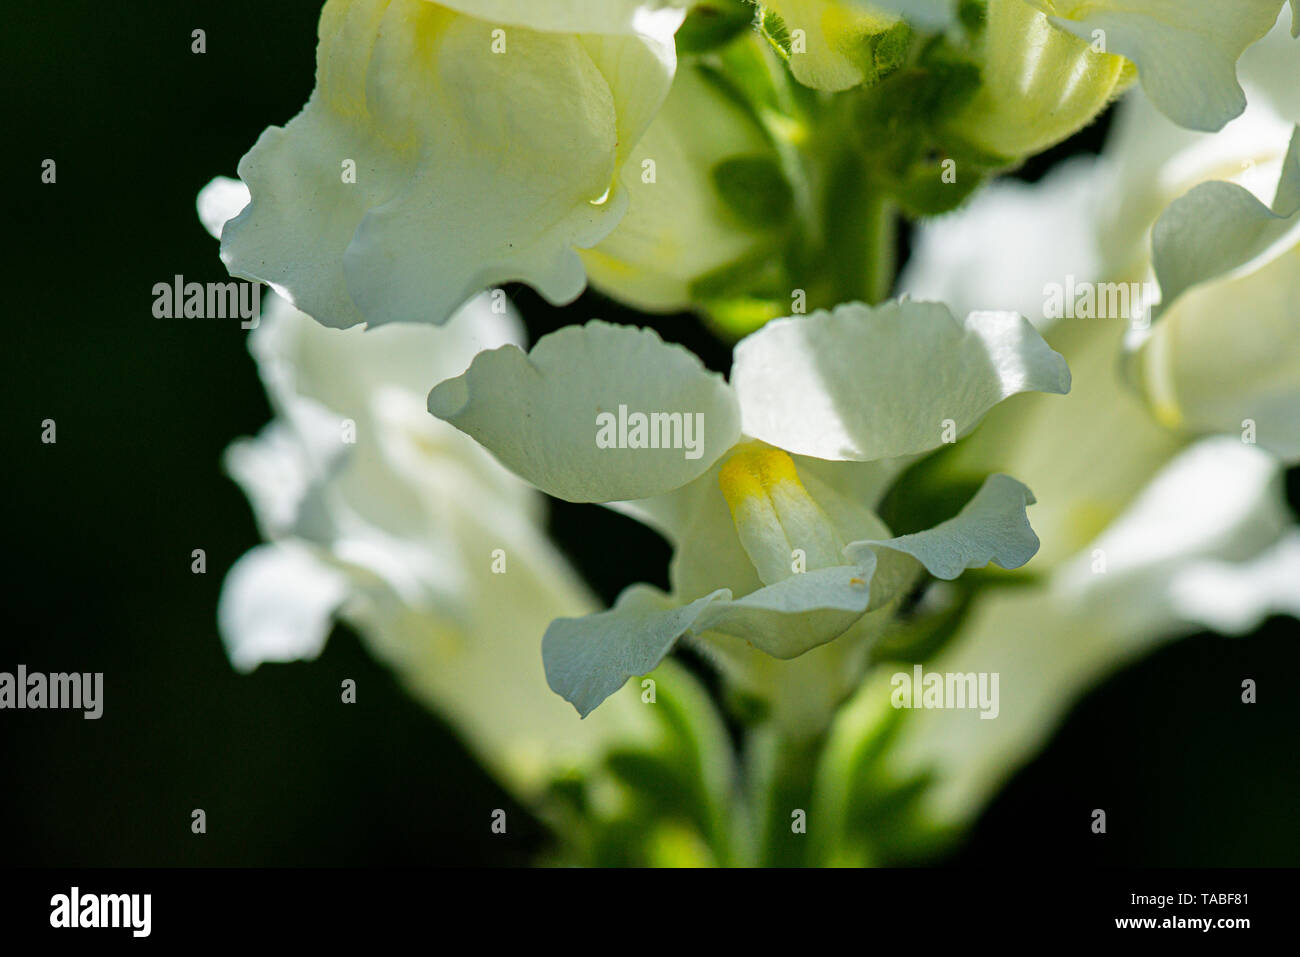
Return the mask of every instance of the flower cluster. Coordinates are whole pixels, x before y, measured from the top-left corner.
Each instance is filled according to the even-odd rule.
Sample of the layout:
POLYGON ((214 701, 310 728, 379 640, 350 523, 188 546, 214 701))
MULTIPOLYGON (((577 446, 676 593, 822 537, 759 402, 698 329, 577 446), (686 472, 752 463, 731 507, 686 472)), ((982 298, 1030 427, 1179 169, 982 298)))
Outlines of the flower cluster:
POLYGON ((963 825, 1085 683, 1152 642, 1202 624, 1242 632, 1271 610, 1297 612, 1295 526, 1280 493, 1280 468, 1300 461, 1300 76, 1279 0, 770 0, 328 0, 320 17, 316 87, 300 115, 263 133, 230 180, 205 189, 199 207, 232 274, 268 283, 278 296, 250 343, 277 419, 227 455, 267 537, 230 571, 220 609, 223 634, 236 667, 315 655, 336 618, 351 624, 522 798, 536 802, 567 773, 588 783, 568 820, 574 846, 609 848, 595 777, 650 740, 668 741, 681 793, 708 797, 688 818, 710 861, 866 863, 881 855, 879 833, 963 825), (546 534, 541 498, 602 505, 650 526, 673 546, 667 589, 632 583, 603 611, 546 534), (577 301, 588 286, 642 313, 692 313, 735 348, 726 378, 673 339, 671 318, 652 329, 581 317, 528 347, 509 295, 522 283, 556 307, 577 301), (669 719, 651 721, 628 678, 675 673, 665 659, 683 642, 718 669, 762 797, 740 807, 716 704, 681 676, 669 719), (989 721, 952 709, 905 715, 889 704, 888 677, 901 661, 924 660, 945 671, 999 673, 1008 698, 989 721), (1103 157, 1070 160, 1034 186, 999 177, 1086 126, 1123 96, 1103 157), (763 816, 777 794, 802 793, 828 823, 798 851, 763 816), (920 816, 865 827, 854 807, 915 807, 920 816), (916 219, 910 263, 896 279, 899 223, 916 219), (892 804, 861 789, 908 794, 892 804))

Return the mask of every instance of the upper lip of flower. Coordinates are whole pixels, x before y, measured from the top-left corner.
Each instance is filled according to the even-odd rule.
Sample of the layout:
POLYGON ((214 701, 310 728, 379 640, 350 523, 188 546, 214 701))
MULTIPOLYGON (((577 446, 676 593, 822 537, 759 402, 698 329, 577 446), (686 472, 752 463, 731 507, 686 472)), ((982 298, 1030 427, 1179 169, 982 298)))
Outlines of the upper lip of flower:
POLYGON ((581 15, 572 4, 494 4, 492 11, 518 23, 502 33, 503 50, 492 51, 494 23, 477 17, 481 4, 330 0, 322 13, 316 89, 302 112, 283 128, 269 128, 239 164, 240 175, 251 191, 252 201, 224 230, 221 254, 232 274, 274 284, 305 312, 332 328, 400 321, 442 323, 474 293, 498 283, 524 280, 557 305, 575 299, 586 283, 577 249, 594 246, 615 228, 628 206, 620 171, 668 92, 676 65, 672 35, 682 11, 637 19, 635 4, 588 4, 581 15), (598 44, 559 27, 590 23, 598 44))

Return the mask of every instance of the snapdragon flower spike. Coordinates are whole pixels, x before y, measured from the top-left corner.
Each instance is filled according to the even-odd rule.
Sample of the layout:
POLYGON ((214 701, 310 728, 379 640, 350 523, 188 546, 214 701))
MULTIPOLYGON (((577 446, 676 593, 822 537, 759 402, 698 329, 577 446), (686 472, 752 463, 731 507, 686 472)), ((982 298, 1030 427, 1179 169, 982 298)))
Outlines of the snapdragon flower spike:
MULTIPOLYGON (((1268 33, 1276 21, 1285 0, 1183 0, 1174 4, 1166 0, 1023 0, 1043 11, 1054 25, 1092 44, 1104 44, 1105 52, 1121 55, 1136 64, 1142 87, 1153 103, 1174 122, 1193 130, 1216 131, 1245 110, 1246 98, 1236 76, 1236 63, 1245 50, 1268 33)), ((1291 0, 1292 35, 1300 35, 1300 0, 1291 0)))
POLYGON ((583 618, 555 620, 542 639, 548 683, 584 716, 632 676, 651 670, 684 634, 735 636, 778 658, 793 658, 844 633, 866 614, 894 602, 923 568, 944 578, 989 561, 1016 568, 1033 556, 1038 543, 1023 513, 1034 497, 1010 477, 994 475, 956 518, 916 535, 894 537, 872 509, 906 460, 972 429, 989 409, 1010 395, 1025 391, 1068 392, 1069 370, 1023 318, 1011 313, 974 313, 960 322, 941 304, 904 301, 873 307, 857 303, 769 324, 737 345, 730 385, 682 347, 666 344, 652 331, 594 321, 543 337, 528 355, 510 346, 479 354, 465 374, 440 384, 429 395, 429 410, 476 439, 510 469, 548 493, 570 501, 606 503, 660 531, 674 546, 671 595, 642 584, 626 589, 611 610, 583 618))
POLYGON ((667 95, 676 65, 673 35, 684 14, 683 4, 564 0, 447 0, 328 0, 320 18, 316 87, 304 110, 283 128, 269 127, 239 164, 239 175, 251 190, 251 204, 225 228, 221 254, 232 274, 266 282, 316 320, 333 327, 406 321, 444 322, 466 301, 484 288, 507 281, 525 281, 553 303, 571 302, 585 287, 585 271, 576 249, 592 247, 614 229, 628 207, 621 177, 627 158, 667 95))

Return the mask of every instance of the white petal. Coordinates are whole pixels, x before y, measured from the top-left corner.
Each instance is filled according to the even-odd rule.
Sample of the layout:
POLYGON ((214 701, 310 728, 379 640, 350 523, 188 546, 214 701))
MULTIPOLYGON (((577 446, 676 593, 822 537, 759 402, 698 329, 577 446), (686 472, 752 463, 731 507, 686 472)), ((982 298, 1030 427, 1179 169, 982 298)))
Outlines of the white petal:
POLYGON ((429 411, 475 438, 509 468, 552 496, 572 501, 604 502, 662 495, 699 477, 734 443, 739 433, 739 413, 734 396, 722 378, 708 372, 694 355, 682 347, 667 345, 652 331, 594 321, 582 327, 571 326, 542 338, 528 355, 511 346, 479 354, 466 374, 439 384, 429 395, 429 411), (640 435, 665 447, 635 447, 637 416, 676 415, 681 429, 641 430, 640 435), (613 440, 615 447, 602 447, 597 441, 613 440))
POLYGON ((1191 286, 1213 280, 1257 257, 1300 224, 1300 126, 1294 130, 1272 208, 1264 205, 1244 187, 1228 182, 1205 182, 1171 204, 1157 222, 1152 237, 1154 263, 1164 303, 1171 304, 1191 286))
MULTIPOLYGON (((1145 276, 1150 268, 1152 227, 1170 204, 1200 184, 1215 179, 1235 181, 1266 201, 1272 200, 1282 162, 1293 128, 1256 81, 1246 82, 1251 99, 1247 111, 1215 135, 1180 128, 1157 110, 1139 90, 1120 104, 1102 159, 1112 171, 1114 183, 1097 213, 1102 222, 1097 244, 1106 257, 1098 276, 1145 276)), ((1270 77, 1270 84, 1300 88, 1300 58, 1295 58, 1292 78, 1270 77)), ((1271 36, 1247 53, 1267 52, 1272 43, 1271 36)), ((1283 39, 1288 55, 1295 50, 1289 35, 1283 39)))
POLYGON ((399 325, 370 330, 338 330, 321 326, 280 299, 271 295, 261 323, 249 341, 278 418, 256 440, 236 443, 227 455, 226 466, 247 492, 266 536, 294 533, 324 543, 340 533, 339 524, 357 520, 405 538, 422 532, 442 542, 459 509, 473 508, 475 502, 490 502, 493 508, 535 516, 542 500, 523 482, 500 467, 487 452, 462 433, 427 414, 427 383, 463 370, 479 348, 522 340, 522 327, 510 310, 498 315, 486 297, 471 301, 446 327, 399 325), (426 514, 427 529, 412 529, 413 517, 426 514))
POLYGON ((659 38, 632 36, 587 42, 579 37, 514 28, 508 31, 506 53, 493 53, 492 24, 419 0, 333 2, 322 15, 317 88, 304 111, 283 129, 269 128, 240 165, 240 176, 250 187, 254 202, 225 232, 222 254, 234 274, 264 280, 283 290, 304 311, 330 326, 399 321, 443 322, 467 298, 488 286, 512 280, 527 281, 553 302, 567 302, 581 293, 586 278, 575 248, 593 246, 617 224, 627 200, 615 181, 620 163, 668 90, 673 68, 672 50, 659 38), (355 164, 355 183, 343 176, 348 163, 355 164))
POLYGON ((649 586, 635 585, 624 591, 612 609, 582 618, 559 618, 548 627, 542 643, 543 657, 548 682, 553 690, 574 705, 579 714, 585 717, 633 676, 646 674, 658 665, 706 607, 715 599, 727 597, 727 592, 719 591, 681 607, 673 607, 663 594, 649 586))
POLYGON ((441 50, 438 75, 428 85, 441 88, 448 108, 439 109, 416 174, 398 194, 366 214, 343 258, 348 290, 371 323, 433 317, 436 322, 475 292, 495 283, 523 280, 557 305, 573 301, 585 287, 585 272, 575 247, 589 248, 609 233, 623 217, 628 197, 615 184, 622 160, 667 92, 674 63, 638 37, 593 40, 518 30, 506 55, 489 54, 489 29, 475 20, 450 29, 441 50))
POLYGON ((659 532, 673 544, 673 555, 669 571, 673 597, 679 603, 695 600, 723 587, 736 595, 744 595, 763 587, 754 567, 740 543, 728 507, 718 483, 718 474, 725 460, 719 459, 708 472, 677 490, 656 498, 610 503, 611 508, 638 520, 659 532))
POLYGON ((1195 287, 1163 314, 1139 354, 1142 381, 1157 417, 1164 425, 1197 433, 1230 433, 1270 449, 1290 463, 1300 462, 1300 324, 1296 320, 1296 304, 1300 299, 1300 250, 1299 246, 1260 269, 1240 277, 1195 287))
POLYGON ((685 12, 697 0, 524 0, 436 0, 441 5, 484 20, 545 31, 594 34, 628 32, 643 32, 657 25, 670 39, 685 12))
POLYGON ((1039 541, 1029 522, 1026 509, 1036 501, 1028 488, 1006 475, 994 474, 987 478, 980 489, 956 516, 928 530, 891 539, 855 542, 846 547, 845 554, 853 560, 873 565, 879 548, 910 554, 936 577, 947 580, 956 579, 967 569, 983 567, 991 562, 1005 569, 1019 568, 1028 562, 1038 550, 1039 541))
POLYGON ((1002 178, 984 188, 958 211, 919 224, 908 263, 899 281, 899 290, 915 299, 942 301, 959 315, 976 310, 1012 311, 1026 317, 1041 331, 1051 323, 1044 315, 1048 286, 1063 283, 1072 275, 1082 282, 1101 274, 1101 257, 1096 240, 1098 214, 1105 205, 1106 169, 1092 157, 1074 157, 1055 167, 1035 185, 1002 178))
POLYGON ((996 408, 973 434, 956 446, 947 465, 955 476, 980 476, 1000 470, 1031 486, 1039 502, 1034 511, 1033 525, 1043 544, 1034 566, 1040 573, 1073 555, 1115 518, 1157 470, 1186 443, 1186 438, 1160 425, 1150 416, 1139 392, 1121 382, 1119 358, 1127 323, 1094 320, 1067 320, 1056 323, 1049 332, 1050 344, 1068 358, 1072 379, 1071 395, 1063 399, 1045 395, 1029 395, 996 408))
POLYGON ((786 452, 756 443, 745 443, 734 450, 719 473, 719 484, 730 510, 736 534, 764 584, 772 585, 805 570, 825 568, 843 564, 842 550, 846 541, 825 510, 804 484, 792 459, 786 452), (803 565, 797 565, 791 560, 798 555, 803 565))
POLYGON ((218 625, 230 660, 238 670, 251 671, 263 662, 282 662, 315 658, 322 649, 330 631, 334 614, 347 595, 346 578, 303 548, 291 545, 261 545, 250 550, 231 568, 224 581, 218 607, 218 625))
POLYGON ((1185 617, 1202 623, 1220 634, 1244 635, 1256 629, 1268 615, 1285 614, 1300 619, 1300 531, 1294 530, 1268 551, 1244 563, 1210 560, 1194 563, 1180 573, 1170 586, 1171 601, 1185 617))
POLYGON ((588 55, 607 83, 616 107, 616 168, 621 169, 633 148, 637 145, 660 110, 669 94, 676 67, 676 53, 672 36, 639 34, 635 36, 583 35, 580 39, 588 55))
MULTIPOLYGON (((653 732, 654 722, 633 688, 608 703, 584 723, 547 686, 539 652, 539 640, 552 619, 587 613, 596 604, 575 572, 548 540, 540 523, 542 496, 503 468, 469 437, 427 414, 427 383, 464 369, 478 348, 522 339, 522 329, 510 311, 498 315, 489 299, 476 300, 445 327, 413 326, 336 330, 323 327, 273 296, 252 341, 254 354, 280 416, 237 467, 267 536, 300 535, 272 547, 295 550, 346 585, 338 614, 418 699, 442 716, 483 764, 519 799, 536 800, 556 774, 595 762, 614 743, 640 742, 653 732), (322 410, 322 447, 349 450, 333 464, 304 454, 313 432, 302 425, 302 407, 322 410), (355 421, 356 445, 341 444, 339 427, 345 416, 355 421)), ((262 645, 285 649, 299 639, 304 655, 318 649, 322 610, 304 626, 296 600, 281 606, 274 579, 235 575, 229 586, 256 598, 229 604, 230 635, 250 636, 262 645)), ((659 675, 661 694, 681 691, 659 675)))
POLYGON ((220 239, 225 223, 239 214, 249 203, 250 195, 246 186, 239 180, 222 176, 218 176, 205 185, 198 195, 196 203, 199 218, 205 229, 216 239, 220 239))
POLYGON ((773 321, 737 345, 732 381, 740 400, 745 433, 788 451, 824 459, 866 461, 927 451, 941 445, 950 420, 959 436, 971 430, 988 410, 1006 397, 1023 391, 1069 392, 1069 373, 1063 359, 1048 347, 1025 319, 1009 313, 972 313, 961 323, 941 304, 903 301, 872 308, 856 302, 807 316, 773 321))
POLYGON ((233 442, 224 456, 224 467, 249 498, 262 534, 270 538, 295 533, 318 539, 328 536, 330 525, 325 505, 321 500, 322 488, 348 453, 349 447, 341 441, 340 417, 312 400, 294 397, 282 406, 282 417, 265 426, 257 437, 233 442))
POLYGON ((1249 49, 1239 63, 1240 76, 1251 106, 1265 99, 1272 108, 1282 115, 1294 118, 1300 115, 1300 58, 1296 58, 1294 39, 1300 35, 1300 0, 1292 0, 1292 13, 1290 17, 1290 30, 1282 16, 1269 35, 1249 49))
POLYGON ((1188 568, 1206 561, 1241 562, 1272 546, 1292 523, 1282 488, 1279 463, 1272 455, 1225 435, 1195 443, 1169 462, 1116 521, 1069 564, 1063 565, 1054 577, 1057 599, 1119 634, 1174 634, 1205 625, 1194 610, 1181 607, 1177 595, 1183 586, 1174 586, 1188 568))
POLYGON ((379 388, 398 388, 423 399, 431 385, 464 371, 478 352, 508 344, 524 344, 524 329, 516 313, 502 298, 496 306, 487 294, 474 298, 439 329, 402 324, 366 330, 325 328, 278 297, 267 295, 261 322, 248 341, 263 380, 277 405, 291 396, 307 397, 334 411, 359 419, 379 388))
POLYGON ((1297 130, 1285 161, 1273 208, 1266 207, 1239 185, 1217 182, 1204 184, 1173 204, 1158 223, 1154 235, 1155 263, 1166 300, 1155 326, 1136 350, 1139 376, 1159 420, 1172 427, 1203 432, 1239 432, 1290 460, 1300 460, 1300 325, 1295 322, 1295 304, 1300 293, 1300 134, 1297 130))
MULTIPOLYGON (((842 512, 846 502, 854 510, 875 509, 896 479, 914 460, 909 458, 863 462, 834 462, 794 455, 793 460, 806 485, 811 489, 816 484, 819 490, 812 493, 843 529, 855 528, 853 519, 842 512), (830 494, 823 498, 822 487, 830 490, 830 494)), ((677 491, 656 498, 607 503, 611 509, 627 515, 654 529, 676 545, 695 537, 701 524, 714 521, 704 515, 718 515, 721 522, 730 522, 727 505, 718 485, 717 474, 723 463, 720 459, 709 473, 677 491)), ((734 588, 737 594, 744 594, 746 589, 734 588)))
MULTIPOLYGON (((1263 614, 1296 608, 1294 535, 1269 548, 1292 523, 1278 481, 1278 465, 1266 454, 1228 438, 1201 442, 1176 458, 1105 537, 1080 553, 1074 566, 1043 586, 999 590, 982 599, 952 644, 925 670, 952 673, 995 673, 1000 676, 1001 710, 996 720, 982 720, 976 710, 938 709, 908 712, 886 754, 886 773, 898 781, 926 773, 934 779, 924 798, 927 816, 946 824, 968 824, 1005 779, 1042 747, 1078 697, 1115 669, 1150 651, 1158 642, 1214 624, 1248 627, 1263 614), (1098 567, 1096 548, 1103 551, 1107 565, 1098 567), (1201 587, 1214 590, 1198 596, 1192 592, 1201 587), (1292 574, 1289 594, 1284 574, 1292 574)), ((885 665, 865 686, 851 709, 878 708, 890 714, 888 678, 897 666, 885 665)))
POLYGON ((783 659, 793 658, 840 636, 864 615, 872 602, 870 575, 855 564, 808 571, 767 586, 736 600, 715 602, 701 613, 693 628, 699 633, 717 632, 740 638, 772 656, 783 659))
POLYGON ((1063 0, 1027 0, 1051 16, 1053 24, 1092 43, 1096 31, 1102 31, 1108 52, 1126 57, 1137 65, 1143 89, 1155 104, 1174 121, 1191 129, 1215 131, 1244 110, 1247 100, 1236 78, 1236 62, 1246 48, 1267 34, 1277 19, 1282 0, 1187 0, 1173 5, 1163 0, 1087 0, 1067 3, 1063 0))
MULTIPOLYGON (((668 495, 638 501, 611 503, 611 508, 635 518, 662 533, 674 546, 670 572, 673 598, 680 603, 701 597, 722 587, 737 596, 746 596, 761 589, 764 584, 744 548, 718 479, 725 457, 698 479, 668 495)), ((844 542, 889 535, 889 531, 871 510, 902 466, 897 463, 848 463, 793 457, 802 482, 844 542)), ((785 554, 786 571, 793 573, 793 554, 785 554)))
POLYGON ((850 0, 850 2, 870 10, 883 10, 898 14, 912 24, 929 30, 942 31, 956 24, 956 4, 953 0, 850 0))

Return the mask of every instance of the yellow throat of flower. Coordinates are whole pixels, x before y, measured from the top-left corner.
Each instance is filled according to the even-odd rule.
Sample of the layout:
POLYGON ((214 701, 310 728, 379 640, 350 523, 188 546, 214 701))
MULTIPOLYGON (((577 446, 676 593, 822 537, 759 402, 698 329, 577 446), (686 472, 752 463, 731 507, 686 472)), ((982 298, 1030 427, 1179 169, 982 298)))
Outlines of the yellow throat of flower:
POLYGON ((843 542, 826 515, 804 486, 791 457, 782 450, 755 444, 740 448, 723 466, 718 475, 719 485, 728 505, 741 543, 764 584, 771 584, 807 570, 844 564, 843 542))

